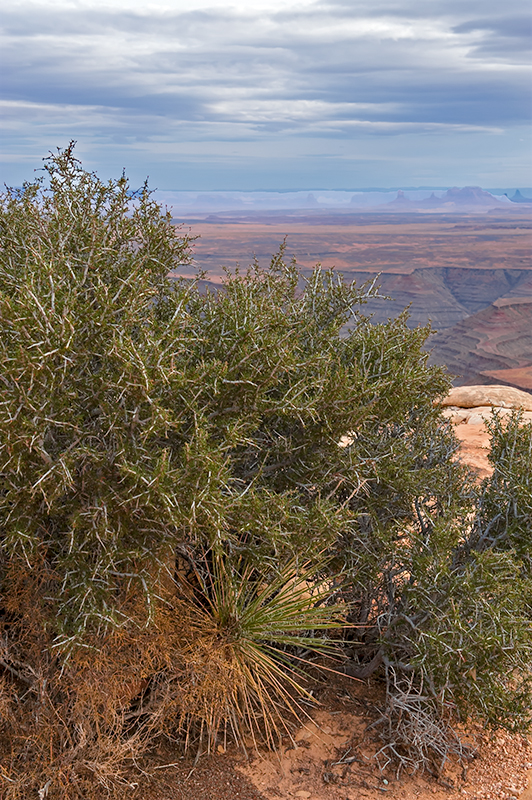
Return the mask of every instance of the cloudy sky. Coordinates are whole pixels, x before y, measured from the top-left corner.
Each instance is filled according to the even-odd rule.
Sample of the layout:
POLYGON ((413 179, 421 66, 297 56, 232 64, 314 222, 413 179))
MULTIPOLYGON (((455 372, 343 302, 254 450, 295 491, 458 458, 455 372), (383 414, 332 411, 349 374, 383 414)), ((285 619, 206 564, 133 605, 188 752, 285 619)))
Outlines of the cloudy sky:
POLYGON ((150 176, 150 184, 161 189, 248 190, 476 185, 486 187, 526 187, 532 185, 530 125, 530 7, 525 0, 223 0, 4 0, 1 22, 1 180, 14 185, 31 176, 47 152, 76 138, 83 163, 105 177, 116 176, 124 166, 134 184, 150 176))

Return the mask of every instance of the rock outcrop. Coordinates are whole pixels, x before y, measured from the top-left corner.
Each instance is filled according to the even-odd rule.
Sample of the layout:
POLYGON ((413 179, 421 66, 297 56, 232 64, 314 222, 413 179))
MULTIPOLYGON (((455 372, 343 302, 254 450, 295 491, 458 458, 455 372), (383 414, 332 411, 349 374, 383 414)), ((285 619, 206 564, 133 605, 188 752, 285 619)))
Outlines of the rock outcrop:
POLYGON ((489 386, 480 385, 455 387, 443 401, 443 415, 452 421, 456 427, 455 432, 461 444, 460 459, 475 472, 479 480, 489 476, 494 470, 488 459, 489 445, 489 437, 485 423, 495 411, 503 417, 511 414, 513 410, 522 410, 522 423, 532 423, 532 395, 509 386, 493 385, 489 386))
MULTIPOLYGON (((420 200, 412 200, 400 189, 395 199, 385 205, 385 210, 412 210, 417 209, 422 210, 428 208, 432 209, 451 210, 457 208, 461 209, 465 207, 471 209, 500 207, 509 202, 509 198, 506 197, 502 200, 477 186, 469 186, 461 188, 454 187, 447 190, 442 196, 438 197, 433 193, 430 197, 420 200)), ((525 199, 517 200, 511 199, 515 202, 526 202, 525 199)))
POLYGON ((520 409, 532 412, 532 395, 511 386, 491 385, 478 385, 474 386, 462 386, 453 388, 443 401, 441 405, 466 409, 471 409, 481 407, 485 408, 520 409))

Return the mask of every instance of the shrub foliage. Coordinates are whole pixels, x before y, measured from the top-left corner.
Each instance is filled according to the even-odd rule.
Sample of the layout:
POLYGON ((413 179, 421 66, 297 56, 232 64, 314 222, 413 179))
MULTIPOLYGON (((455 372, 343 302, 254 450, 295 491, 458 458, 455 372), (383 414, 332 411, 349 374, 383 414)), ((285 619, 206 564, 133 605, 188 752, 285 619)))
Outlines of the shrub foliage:
POLYGON ((125 177, 105 184, 82 168, 70 147, 46 160, 46 178, 3 194, 0 215, 0 628, 0 720, 4 759, 0 771, 7 797, 26 797, 46 785, 46 797, 93 797, 96 785, 113 792, 127 785, 125 765, 162 732, 211 746, 222 730, 244 744, 248 735, 275 743, 287 711, 298 712, 302 656, 332 648, 334 630, 337 667, 359 678, 383 678, 388 699, 382 722, 382 756, 416 768, 463 751, 451 725, 471 715, 494 725, 524 726, 529 723, 531 454, 532 426, 493 419, 493 475, 479 490, 456 459, 457 442, 436 401, 449 389, 449 379, 440 368, 428 366, 424 347, 429 328, 408 329, 407 316, 376 326, 362 314, 364 301, 378 291, 374 285, 346 285, 336 273, 317 268, 303 284, 295 263, 286 264, 282 247, 269 266, 228 273, 221 291, 203 291, 199 283, 170 279, 169 271, 191 260, 191 238, 173 225, 144 188, 132 195, 125 177))

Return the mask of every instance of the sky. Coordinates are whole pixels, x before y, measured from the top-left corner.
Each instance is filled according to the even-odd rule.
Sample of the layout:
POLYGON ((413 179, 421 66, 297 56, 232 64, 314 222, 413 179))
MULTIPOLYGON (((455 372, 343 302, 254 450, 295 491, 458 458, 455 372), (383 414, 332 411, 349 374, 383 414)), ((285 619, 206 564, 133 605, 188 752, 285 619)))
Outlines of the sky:
POLYGON ((103 178, 117 177, 124 168, 134 186, 146 180, 159 190, 295 190, 430 186, 528 187, 532 185, 530 46, 531 18, 529 0, 331 0, 144 0, 3 0, 0 24, 0 181, 15 185, 32 178, 47 153, 76 139, 78 158, 103 178))

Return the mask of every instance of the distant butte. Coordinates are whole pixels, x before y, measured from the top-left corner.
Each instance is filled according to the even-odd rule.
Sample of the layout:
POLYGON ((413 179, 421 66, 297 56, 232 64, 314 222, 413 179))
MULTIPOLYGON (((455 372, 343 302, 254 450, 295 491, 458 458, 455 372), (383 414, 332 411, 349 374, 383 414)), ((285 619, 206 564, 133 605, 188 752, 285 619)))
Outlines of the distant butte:
POLYGON ((532 198, 526 197, 522 195, 520 191, 517 188, 514 194, 510 199, 512 203, 520 203, 522 204, 525 203, 532 204, 532 198))
MULTIPOLYGON (((413 201, 400 189, 395 199, 381 206, 382 210, 408 211, 428 209, 452 210, 457 208, 462 209, 475 210, 476 208, 503 207, 508 201, 502 201, 490 193, 474 185, 462 188, 454 187, 446 191, 441 197, 437 197, 434 193, 429 197, 421 200, 413 201)), ((512 198, 512 202, 529 202, 524 198, 516 200, 512 198)), ((519 197, 521 196, 517 190, 519 197)))

